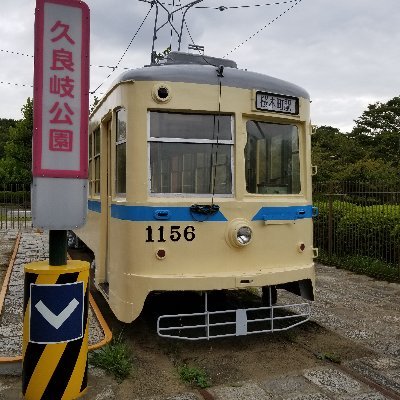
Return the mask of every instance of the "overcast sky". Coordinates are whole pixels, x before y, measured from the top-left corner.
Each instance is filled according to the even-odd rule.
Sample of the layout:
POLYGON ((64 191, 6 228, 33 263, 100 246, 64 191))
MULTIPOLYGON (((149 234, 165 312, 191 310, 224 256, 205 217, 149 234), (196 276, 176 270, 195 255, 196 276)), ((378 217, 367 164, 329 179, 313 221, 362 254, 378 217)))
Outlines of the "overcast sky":
MULTIPOLYGON (((304 88, 310 93, 312 101, 312 120, 314 124, 335 126, 345 132, 350 130, 368 104, 389 99, 400 94, 400 0, 326 0, 275 1, 261 0, 203 0, 198 6, 211 8, 192 8, 187 15, 187 24, 194 42, 205 47, 205 54, 235 60, 240 68, 256 71, 292 82, 304 88), (254 7, 244 8, 228 8, 220 11, 213 8, 221 6, 228 7, 243 5, 254 7)), ((0 118, 21 118, 20 110, 27 97, 32 97, 33 57, 34 0, 1 0, 0 29, 0 82, 0 118)), ((106 79, 113 70, 99 66, 115 66, 150 9, 150 4, 137 0, 87 0, 91 13, 91 92, 104 82, 95 94, 100 97, 123 69, 116 70, 106 79)), ((149 63, 155 12, 155 6, 121 62, 120 67, 137 68, 149 63)), ((156 50, 162 52, 170 43, 170 28, 166 27, 158 35, 156 50)), ((185 29, 182 48, 186 52, 190 37, 185 29)), ((176 50, 176 38, 172 38, 172 48, 176 50)), ((160 19, 165 20, 167 14, 160 12, 160 19)), ((180 0, 166 0, 165 3, 176 3, 180 0)), ((178 27, 181 21, 176 18, 174 22, 178 27)), ((182 4, 187 4, 190 0, 182 0, 182 4)), ((172 4, 166 8, 173 10, 172 4)))

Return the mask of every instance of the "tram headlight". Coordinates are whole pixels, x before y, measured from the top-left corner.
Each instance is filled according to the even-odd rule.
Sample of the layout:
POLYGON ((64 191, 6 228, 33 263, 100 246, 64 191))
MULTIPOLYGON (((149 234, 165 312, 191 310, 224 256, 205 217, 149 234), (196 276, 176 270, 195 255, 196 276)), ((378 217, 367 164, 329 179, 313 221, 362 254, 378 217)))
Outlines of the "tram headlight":
POLYGON ((229 224, 226 233, 226 239, 228 243, 232 246, 240 248, 248 245, 251 243, 253 236, 252 230, 248 221, 244 219, 235 219, 229 224))
POLYGON ((252 231, 250 227, 246 226, 242 226, 237 230, 236 235, 236 239, 239 245, 244 246, 249 244, 252 238, 252 231))

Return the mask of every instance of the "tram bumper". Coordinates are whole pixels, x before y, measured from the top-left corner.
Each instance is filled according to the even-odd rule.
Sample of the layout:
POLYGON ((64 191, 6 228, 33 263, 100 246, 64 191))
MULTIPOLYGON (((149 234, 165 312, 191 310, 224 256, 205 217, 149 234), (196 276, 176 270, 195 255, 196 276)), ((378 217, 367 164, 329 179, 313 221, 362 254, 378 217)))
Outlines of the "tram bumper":
POLYGON ((117 292, 110 290, 109 297, 109 303, 113 311, 119 320, 130 323, 138 317, 143 307, 146 298, 150 292, 177 291, 192 291, 203 292, 227 289, 241 289, 253 287, 275 286, 287 290, 308 300, 314 300, 315 270, 313 263, 312 265, 271 268, 260 270, 252 274, 218 274, 196 275, 183 274, 169 275, 148 275, 126 274, 114 278, 121 281, 115 286, 123 289, 117 292))

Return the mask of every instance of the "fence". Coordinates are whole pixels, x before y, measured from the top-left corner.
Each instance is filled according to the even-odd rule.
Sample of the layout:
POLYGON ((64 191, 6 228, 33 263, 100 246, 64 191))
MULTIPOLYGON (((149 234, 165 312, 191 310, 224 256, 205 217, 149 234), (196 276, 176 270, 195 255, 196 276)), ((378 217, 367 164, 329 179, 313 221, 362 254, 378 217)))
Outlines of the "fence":
POLYGON ((362 272, 370 275, 393 280, 400 280, 400 193, 397 188, 373 182, 329 182, 327 183, 315 183, 313 204, 319 208, 319 215, 314 222, 314 245, 320 249, 319 261, 362 272))
POLYGON ((32 218, 31 219, 30 198, 30 185, 22 184, 0 184, 0 229, 6 229, 10 228, 15 229, 30 227, 32 218))
MULTIPOLYGON (((319 261, 329 264, 340 266, 383 278, 400 281, 400 194, 397 187, 392 187, 374 182, 326 182, 314 184, 313 202, 319 209, 319 215, 314 221, 314 246, 319 248, 319 261)), ((30 194, 30 185, 16 184, 7 185, 3 184, 0 188, 0 229, 31 227, 30 194)))

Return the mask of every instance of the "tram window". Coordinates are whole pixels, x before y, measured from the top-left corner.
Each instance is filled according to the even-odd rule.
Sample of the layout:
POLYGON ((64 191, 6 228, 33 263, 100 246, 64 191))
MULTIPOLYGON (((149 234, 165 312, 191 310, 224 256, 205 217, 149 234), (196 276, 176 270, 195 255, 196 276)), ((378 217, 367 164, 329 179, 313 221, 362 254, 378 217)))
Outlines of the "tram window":
POLYGON ((93 182, 94 188, 94 194, 100 194, 100 128, 98 128, 93 132, 94 150, 94 178, 93 182))
POLYGON ((151 193, 232 194, 232 117, 225 115, 220 116, 208 114, 186 114, 155 112, 150 112, 150 139, 151 193))
POLYGON ((89 154, 88 171, 89 191, 89 196, 93 195, 92 194, 93 178, 92 170, 93 160, 93 151, 92 147, 93 135, 91 132, 89 135, 89 154))
POLYGON ((126 194, 126 144, 127 132, 126 113, 126 109, 119 109, 116 114, 116 167, 115 171, 116 175, 116 186, 115 188, 116 194, 126 194))
POLYGON ((300 168, 298 128, 294 125, 289 125, 277 124, 253 121, 247 121, 247 143, 245 149, 246 186, 248 193, 271 194, 296 194, 300 193, 300 168))
POLYGON ((219 140, 232 140, 231 116, 225 115, 195 114, 184 114, 160 112, 151 112, 150 117, 151 137, 156 138, 167 138, 196 139, 217 140, 217 135, 219 140))

